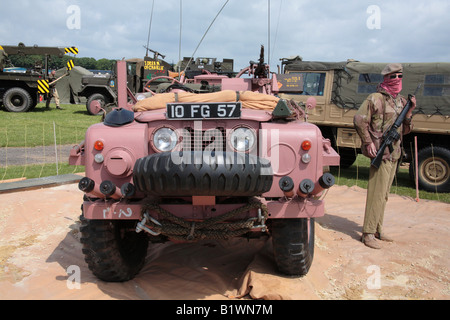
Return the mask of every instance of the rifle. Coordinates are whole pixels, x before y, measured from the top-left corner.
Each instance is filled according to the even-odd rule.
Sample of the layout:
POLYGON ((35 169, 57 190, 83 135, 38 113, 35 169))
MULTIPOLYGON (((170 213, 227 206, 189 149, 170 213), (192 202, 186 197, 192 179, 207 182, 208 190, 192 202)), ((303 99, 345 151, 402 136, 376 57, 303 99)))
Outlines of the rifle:
POLYGON ((393 143, 399 140, 401 137, 397 130, 401 125, 405 117, 411 106, 411 98, 416 95, 422 84, 419 84, 415 91, 414 95, 408 95, 408 99, 407 103, 400 114, 397 118, 392 126, 384 133, 382 138, 383 142, 379 149, 375 158, 371 160, 371 165, 378 169, 380 167, 381 163, 386 147, 388 147, 390 152, 393 153, 393 143))

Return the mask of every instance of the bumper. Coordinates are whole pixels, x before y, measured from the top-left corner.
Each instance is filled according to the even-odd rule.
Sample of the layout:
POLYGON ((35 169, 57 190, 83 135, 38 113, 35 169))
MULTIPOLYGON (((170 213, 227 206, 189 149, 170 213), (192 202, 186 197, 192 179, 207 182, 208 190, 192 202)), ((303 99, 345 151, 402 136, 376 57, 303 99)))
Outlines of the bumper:
MULTIPOLYGON (((131 203, 124 201, 119 202, 112 200, 107 201, 103 200, 85 201, 83 204, 83 214, 86 219, 99 220, 141 220, 143 209, 145 205, 144 201, 140 201, 131 203)), ((282 201, 267 201, 260 199, 263 204, 267 207, 269 219, 295 218, 314 218, 324 216, 324 202, 321 200, 307 200, 296 197, 290 200, 282 201)), ((220 216, 230 211, 245 206, 241 204, 200 205, 185 204, 161 204, 160 207, 176 216, 185 220, 200 221, 220 216)), ((258 209, 252 208, 233 217, 233 219, 240 220, 258 217, 258 209)), ((158 210, 147 210, 149 215, 157 220, 165 219, 158 210)))

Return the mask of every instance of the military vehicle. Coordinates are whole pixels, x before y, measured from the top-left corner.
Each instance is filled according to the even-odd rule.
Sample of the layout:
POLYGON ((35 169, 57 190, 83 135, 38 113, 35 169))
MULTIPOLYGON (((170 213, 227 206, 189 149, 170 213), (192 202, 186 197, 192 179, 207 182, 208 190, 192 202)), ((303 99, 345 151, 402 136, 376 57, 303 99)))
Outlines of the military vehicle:
MULTIPOLYGON (((308 120, 318 126, 326 137, 330 139, 334 148, 338 151, 341 157, 341 166, 347 167, 352 165, 360 151, 360 140, 353 126, 353 118, 356 111, 369 94, 376 91, 377 85, 383 81, 380 73, 387 63, 368 63, 351 60, 340 62, 329 62, 303 61, 299 56, 288 59, 282 59, 282 72, 288 74, 296 74, 303 77, 303 92, 279 95, 284 98, 291 98, 299 102, 304 101, 309 97, 315 97, 317 101, 317 107, 308 114, 308 120)), ((413 118, 414 131, 404 137, 403 147, 405 152, 403 162, 410 163, 409 170, 411 179, 415 182, 417 156, 417 165, 418 183, 420 188, 432 192, 450 192, 450 63, 403 63, 404 71, 402 95, 407 96, 414 93, 420 82, 422 85, 417 95, 417 106, 413 118), (417 153, 415 141, 417 137, 417 153)))
POLYGON ((192 79, 196 76, 206 73, 213 73, 225 75, 229 77, 235 76, 234 67, 234 59, 223 59, 223 61, 218 61, 217 58, 199 57, 195 59, 184 57, 182 61, 179 62, 175 68, 175 71, 184 71, 187 78, 192 79))
POLYGON ((0 99, 5 109, 11 112, 25 112, 34 108, 39 100, 38 80, 48 80, 48 64, 50 56, 62 57, 76 48, 71 47, 66 48, 54 47, 25 46, 22 42, 17 46, 0 46, 0 99), (10 64, 8 57, 13 55, 37 55, 44 56, 44 66, 39 60, 34 68, 27 70, 23 73, 13 72, 4 69, 10 64))
MULTIPOLYGON (((312 265, 314 251, 314 219, 324 215, 324 198, 327 189, 334 185, 334 178, 325 168, 339 164, 339 156, 323 136, 316 125, 306 122, 304 108, 311 108, 314 102, 310 99, 307 106, 278 98, 274 95, 280 92, 276 75, 270 78, 267 66, 261 62, 252 64, 240 74, 248 73, 249 78, 209 77, 212 83, 220 82, 221 91, 209 93, 193 93, 181 83, 164 93, 158 93, 137 102, 128 101, 126 81, 126 61, 117 61, 117 77, 118 107, 107 113, 103 121, 88 128, 84 142, 72 149, 69 160, 70 165, 85 165, 85 177, 80 180, 79 188, 84 194, 80 229, 84 255, 89 268, 97 277, 105 281, 126 281, 133 278, 144 265, 149 243, 166 242, 189 242, 210 239, 218 240, 234 237, 254 238, 268 236, 272 237, 274 262, 283 274, 299 276, 306 274, 312 265)), ((302 83, 296 75, 290 80, 284 75, 285 83, 302 83)))
MULTIPOLYGON (((82 86, 77 95, 86 97, 86 108, 89 114, 94 115, 100 114, 107 105, 116 103, 117 97, 117 91, 115 86, 116 72, 113 65, 110 73, 89 75, 82 77, 82 86)), ((149 50, 155 54, 153 58, 147 55, 142 59, 138 58, 126 59, 127 65, 127 79, 128 87, 131 93, 135 94, 143 91, 146 84, 152 78, 163 76, 169 76, 169 71, 173 69, 170 64, 162 60, 165 56, 154 50, 147 49, 147 53, 149 50)), ((162 81, 154 81, 156 85, 162 81)))
MULTIPOLYGON (((128 88, 133 95, 137 95, 138 93, 153 92, 160 88, 159 90, 165 90, 171 83, 176 76, 179 80, 181 73, 184 78, 183 82, 191 80, 196 76, 209 73, 233 75, 233 59, 224 59, 222 63, 215 58, 198 58, 192 61, 188 58, 184 58, 175 68, 171 65, 163 60, 165 56, 158 52, 147 48, 147 50, 154 53, 154 57, 145 56, 144 59, 137 58, 131 59, 126 59, 127 65, 127 70, 128 88)), ((111 74, 84 76, 82 79, 82 89, 77 95, 87 97, 86 107, 89 114, 94 115, 101 113, 105 106, 109 104, 113 104, 117 99, 117 91, 115 87, 115 71, 111 74)), ((201 91, 201 85, 195 88, 201 91)))

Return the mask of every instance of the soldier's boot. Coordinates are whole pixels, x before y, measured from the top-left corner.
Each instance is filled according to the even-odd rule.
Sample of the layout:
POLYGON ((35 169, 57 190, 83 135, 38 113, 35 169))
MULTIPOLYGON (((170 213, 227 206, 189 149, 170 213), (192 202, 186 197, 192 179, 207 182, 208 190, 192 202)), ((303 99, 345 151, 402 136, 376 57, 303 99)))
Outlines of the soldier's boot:
POLYGON ((381 249, 381 245, 379 244, 375 238, 374 234, 364 233, 363 233, 361 241, 368 247, 375 249, 381 249))
POLYGON ((379 232, 375 233, 375 238, 376 238, 383 241, 389 242, 393 242, 394 240, 389 236, 384 233, 377 233, 379 232))

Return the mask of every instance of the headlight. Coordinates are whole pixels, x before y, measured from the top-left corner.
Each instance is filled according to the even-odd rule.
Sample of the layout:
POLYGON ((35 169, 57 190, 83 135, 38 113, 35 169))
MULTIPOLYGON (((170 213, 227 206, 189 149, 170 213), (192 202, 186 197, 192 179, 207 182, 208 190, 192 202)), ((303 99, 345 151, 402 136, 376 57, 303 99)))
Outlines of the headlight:
POLYGON ((254 130, 251 129, 246 127, 239 127, 232 132, 230 136, 230 141, 231 145, 236 151, 240 152, 244 152, 248 151, 253 148, 254 145, 256 141, 256 136, 254 130))
POLYGON ((175 131, 169 128, 160 128, 154 133, 153 138, 153 144, 157 150, 161 151, 162 152, 166 152, 170 151, 175 148, 178 139, 176 134, 175 131))

